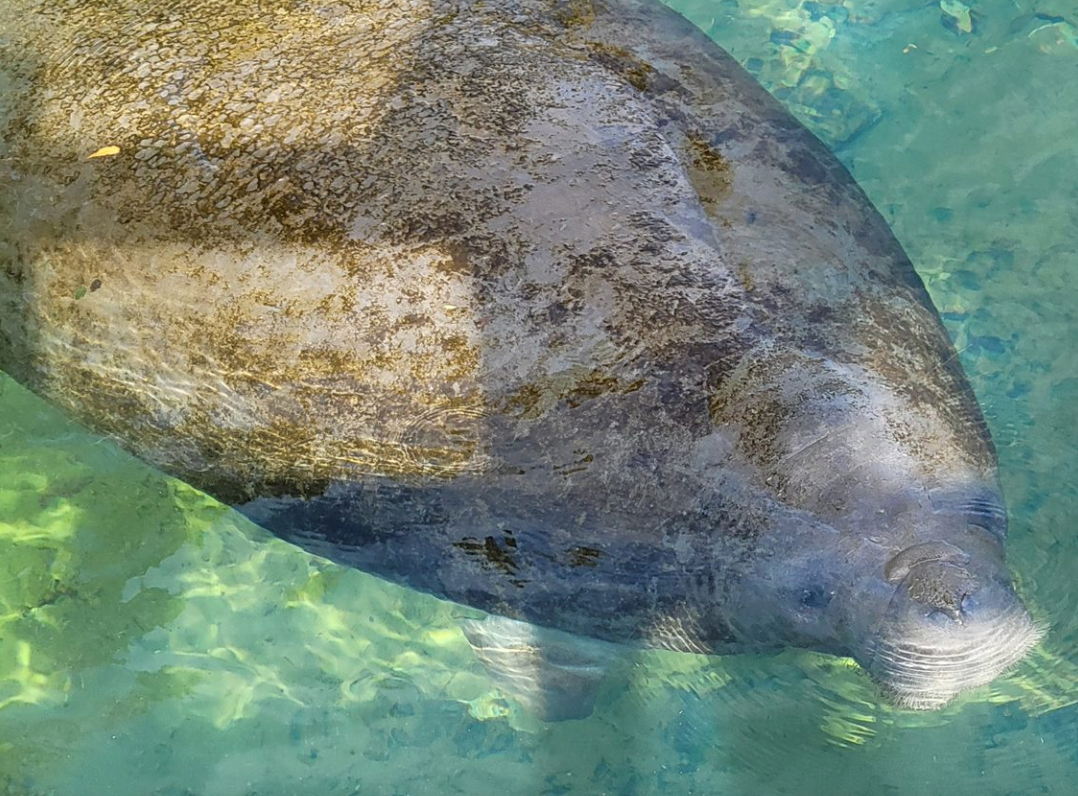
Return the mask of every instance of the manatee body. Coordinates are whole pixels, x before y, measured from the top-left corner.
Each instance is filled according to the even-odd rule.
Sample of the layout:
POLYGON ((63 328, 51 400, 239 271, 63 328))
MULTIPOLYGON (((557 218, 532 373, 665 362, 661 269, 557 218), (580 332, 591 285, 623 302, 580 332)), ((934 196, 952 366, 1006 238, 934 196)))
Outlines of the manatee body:
POLYGON ((730 58, 682 18, 652 0, 521 0, 511 3, 382 0, 237 4, 220 0, 166 3, 14 0, 0 45, 0 367, 83 422, 315 553, 497 615, 466 630, 484 663, 546 717, 581 715, 615 643, 717 654, 795 646, 853 656, 899 704, 927 709, 994 678, 1035 643, 1039 631, 1014 593, 1004 563, 1005 515, 990 436, 949 340, 909 259, 845 168, 730 58))

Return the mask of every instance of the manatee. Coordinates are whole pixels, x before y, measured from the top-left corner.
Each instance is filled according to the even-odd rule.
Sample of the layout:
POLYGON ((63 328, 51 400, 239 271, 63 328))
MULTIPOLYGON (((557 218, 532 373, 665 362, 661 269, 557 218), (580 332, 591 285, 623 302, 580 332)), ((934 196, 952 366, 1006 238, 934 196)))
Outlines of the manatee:
POLYGON ((1043 632, 1016 594, 1003 557, 1007 523, 991 436, 949 339, 909 258, 845 167, 731 58, 683 18, 652 0, 415 0, 156 1, 9 0, 0 53, 0 367, 97 433, 245 513, 276 534, 318 555, 491 614, 463 628, 480 658, 504 687, 546 719, 586 716, 604 671, 621 649, 646 646, 714 656, 795 647, 853 657, 897 705, 933 709, 1015 665, 1043 632))

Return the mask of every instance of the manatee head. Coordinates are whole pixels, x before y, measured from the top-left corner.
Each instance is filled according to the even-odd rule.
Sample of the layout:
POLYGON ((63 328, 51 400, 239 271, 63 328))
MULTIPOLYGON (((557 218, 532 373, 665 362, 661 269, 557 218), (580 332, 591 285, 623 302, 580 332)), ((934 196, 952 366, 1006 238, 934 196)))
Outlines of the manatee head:
POLYGON ((1043 635, 1043 627, 1033 620, 1015 590, 1004 562, 1002 518, 992 530, 954 512, 931 506, 891 515, 856 512, 845 524, 789 517, 772 548, 766 542, 733 589, 727 612, 735 635, 764 647, 795 646, 852 657, 866 670, 889 700, 904 708, 925 710, 941 707, 963 692, 988 683, 1018 662, 1043 635))
POLYGON ((890 556, 881 569, 884 581, 893 589, 875 631, 854 656, 897 704, 912 709, 940 708, 961 692, 986 684, 1019 661, 1043 634, 1043 629, 1034 621, 1017 595, 1003 564, 1002 545, 988 540, 978 540, 971 534, 962 539, 921 541, 890 556))

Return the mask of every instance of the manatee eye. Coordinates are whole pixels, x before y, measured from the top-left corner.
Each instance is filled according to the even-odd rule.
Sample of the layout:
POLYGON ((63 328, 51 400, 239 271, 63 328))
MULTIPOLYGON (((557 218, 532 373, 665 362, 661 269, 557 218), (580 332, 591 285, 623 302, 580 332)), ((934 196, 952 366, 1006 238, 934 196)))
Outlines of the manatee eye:
POLYGON ((828 591, 819 586, 815 586, 801 590, 799 601, 800 605, 810 608, 822 608, 827 606, 833 596, 833 592, 828 591))

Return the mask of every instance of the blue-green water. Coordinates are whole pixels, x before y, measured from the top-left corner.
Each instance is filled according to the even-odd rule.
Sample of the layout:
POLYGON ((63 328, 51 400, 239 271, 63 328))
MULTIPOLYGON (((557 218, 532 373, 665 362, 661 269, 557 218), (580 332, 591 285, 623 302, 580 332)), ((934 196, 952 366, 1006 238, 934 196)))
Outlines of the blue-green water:
POLYGON ((660 653, 637 654, 611 675, 592 718, 543 726, 492 689, 456 627, 462 609, 317 560, 272 539, 202 495, 163 477, 72 425, 7 380, 0 382, 0 787, 13 794, 473 794, 973 794, 989 796, 1074 793, 1078 772, 1078 533, 1078 321, 1078 135, 1078 9, 1070 2, 860 2, 697 2, 675 4, 736 56, 838 152, 899 235, 943 313, 997 440, 1011 517, 1009 559, 1036 614, 1053 626, 1043 646, 1015 673, 938 714, 910 715, 882 706, 861 672, 845 662, 800 652, 719 660, 660 653))

